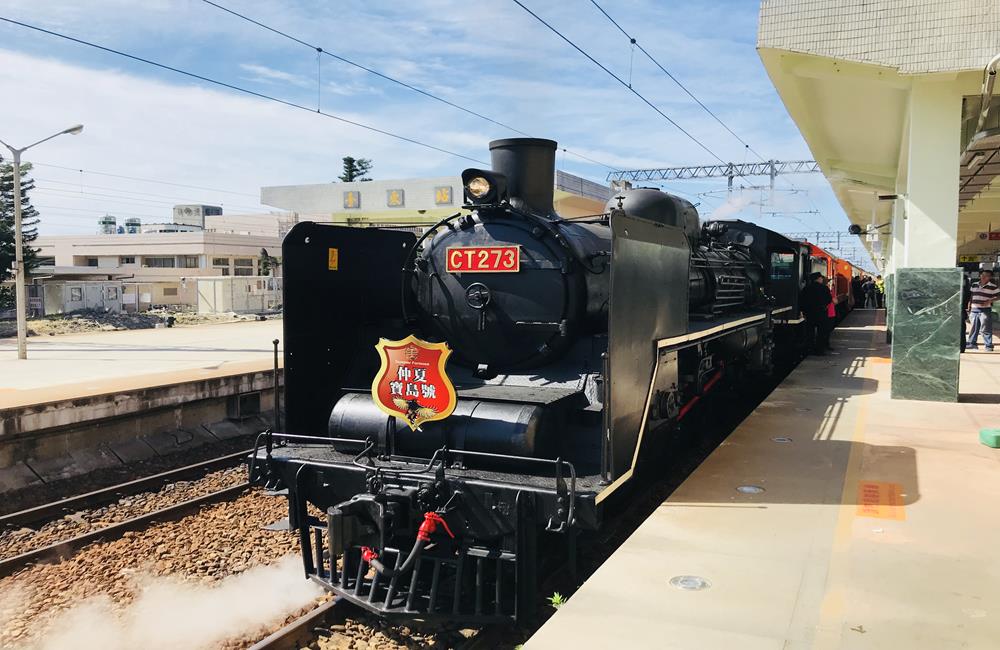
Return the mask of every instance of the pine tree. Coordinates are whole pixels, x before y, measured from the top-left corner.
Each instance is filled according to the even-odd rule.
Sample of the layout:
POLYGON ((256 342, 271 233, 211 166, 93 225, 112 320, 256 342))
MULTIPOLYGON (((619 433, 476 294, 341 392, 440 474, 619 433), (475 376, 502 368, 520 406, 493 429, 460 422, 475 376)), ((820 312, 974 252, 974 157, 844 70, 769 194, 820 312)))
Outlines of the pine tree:
MULTIPOLYGON (((0 157, 0 282, 10 279, 14 276, 15 252, 14 225, 14 189, 13 164, 0 157)), ((25 268, 29 272, 38 266, 37 249, 31 248, 30 243, 36 240, 38 236, 39 213, 31 204, 29 196, 35 182, 27 176, 32 167, 30 163, 22 163, 20 169, 21 181, 22 231, 23 235, 25 268)), ((10 308, 15 303, 13 288, 0 288, 0 308, 10 308)))
POLYGON ((360 158, 356 159, 350 156, 347 156, 342 159, 343 167, 343 173, 339 176, 339 180, 343 182, 364 181, 368 181, 373 180, 366 175, 372 170, 373 164, 370 159, 360 158))

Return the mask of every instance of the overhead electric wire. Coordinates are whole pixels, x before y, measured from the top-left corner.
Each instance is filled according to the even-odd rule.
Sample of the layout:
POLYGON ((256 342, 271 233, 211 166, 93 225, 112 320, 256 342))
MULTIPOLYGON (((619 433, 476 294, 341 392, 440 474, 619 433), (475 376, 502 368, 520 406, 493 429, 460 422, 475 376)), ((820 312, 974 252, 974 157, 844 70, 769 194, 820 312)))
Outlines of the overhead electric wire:
MULTIPOLYGON (((530 134, 498 120, 451 101, 438 95, 330 51, 320 46, 310 43, 288 33, 211 0, 201 0, 205 3, 227 13, 317 52, 354 67, 429 98, 513 132, 526 137, 532 137, 530 134)), ((614 167, 568 149, 561 147, 562 151, 597 165, 614 170, 614 167)))
POLYGON ((328 118, 439 152, 481 164, 486 164, 486 162, 421 141, 369 125, 293 102, 245 88, 131 54, 105 46, 16 20, 0 16, 0 21, 19 26, 136 61, 245 94, 320 115, 328 118))
POLYGON ((530 135, 511 126, 412 85, 342 56, 333 53, 324 48, 307 42, 278 29, 210 0, 201 0, 205 3, 250 23, 330 57, 413 91, 501 127, 530 138, 530 135))
MULTIPOLYGON (((600 12, 612 24, 659 69, 678 86, 707 113, 748 150, 764 162, 768 160, 743 139, 695 95, 678 79, 670 72, 655 58, 630 34, 595 0, 589 0, 600 12)), ((819 214, 828 227, 831 227, 829 223, 808 194, 808 190, 805 190, 807 200, 819 214)), ((794 190, 799 191, 793 182, 782 177, 781 180, 785 181, 794 190)))
POLYGON ((624 80, 601 63, 553 26, 535 13, 519 0, 511 0, 526 12, 610 76, 651 108, 701 148, 722 164, 727 163, 716 154, 706 145, 689 132, 624 80))
MULTIPOLYGON (((81 208, 66 206, 51 206, 34 204, 35 209, 39 211, 39 217, 45 217, 43 210, 64 210, 78 212, 84 212, 97 218, 99 210, 93 210, 85 208, 81 208)), ((157 219, 166 218, 164 215, 156 215, 130 212, 129 215, 132 216, 145 217, 157 219)), ((81 218, 85 218, 85 215, 81 215, 81 218)), ((64 197, 53 197, 56 198, 66 198, 64 197)), ((63 215, 66 216, 73 216, 71 215, 63 215)))
POLYGON ((81 200, 113 203, 147 205, 156 207, 163 206, 168 206, 172 207, 185 204, 210 205, 217 205, 224 208, 246 210, 257 212, 261 211, 260 207, 253 208, 228 204, 222 201, 216 202, 176 200, 169 201, 131 196, 126 196, 116 193, 91 192, 84 190, 50 187, 43 185, 36 185, 32 192, 36 193, 51 194, 61 197, 74 198, 81 200))
POLYGON ((90 174, 136 181, 150 183, 193 189, 231 194, 235 194, 257 198, 259 198, 258 194, 208 187, 199 186, 131 176, 64 166, 46 163, 33 162, 29 163, 34 166, 39 166, 48 167, 86 174, 90 174))
POLYGON ((61 197, 65 196, 84 200, 119 203, 128 204, 137 204, 155 206, 173 206, 178 205, 178 201, 170 201, 112 194, 51 187, 44 185, 36 185, 33 190, 33 194, 53 194, 61 197), (113 199, 113 201, 107 201, 107 199, 113 199))
POLYGON ((757 152, 699 99, 679 80, 661 64, 630 34, 594 0, 589 1, 641 52, 656 66, 726 130, 749 150, 763 160, 766 160, 757 152))
MULTIPOLYGON (((112 187, 92 184, 79 181, 67 181, 54 179, 52 178, 33 176, 34 181, 44 183, 54 183, 60 185, 65 185, 74 187, 74 191, 86 189, 87 190, 105 190, 119 193, 168 199, 172 201, 176 204, 180 203, 195 204, 213 204, 209 201, 201 199, 193 199, 186 197, 182 197, 124 189, 119 187, 112 187)), ((249 209, 258 210, 260 206, 256 207, 242 206, 226 203, 231 207, 236 207, 242 209, 249 209)))

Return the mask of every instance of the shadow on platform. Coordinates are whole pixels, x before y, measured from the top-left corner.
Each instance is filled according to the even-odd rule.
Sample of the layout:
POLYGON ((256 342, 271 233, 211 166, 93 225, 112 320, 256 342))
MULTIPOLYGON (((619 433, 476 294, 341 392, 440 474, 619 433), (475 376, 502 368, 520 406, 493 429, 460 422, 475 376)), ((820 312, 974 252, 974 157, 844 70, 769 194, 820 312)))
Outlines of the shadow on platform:
POLYGON ((1000 393, 962 393, 959 397, 959 403, 982 404, 1000 404, 1000 393))
POLYGON ((815 504, 871 506, 874 498, 878 505, 908 505, 920 499, 916 449, 908 446, 878 445, 864 442, 864 430, 871 425, 872 411, 888 404, 874 394, 888 391, 888 383, 871 377, 873 365, 890 363, 888 346, 884 343, 883 312, 872 310, 852 313, 835 332, 832 341, 837 354, 808 357, 755 410, 672 496, 663 507, 714 504, 736 507, 764 507, 768 504, 815 504), (743 486, 764 488, 759 494, 737 490, 743 486))

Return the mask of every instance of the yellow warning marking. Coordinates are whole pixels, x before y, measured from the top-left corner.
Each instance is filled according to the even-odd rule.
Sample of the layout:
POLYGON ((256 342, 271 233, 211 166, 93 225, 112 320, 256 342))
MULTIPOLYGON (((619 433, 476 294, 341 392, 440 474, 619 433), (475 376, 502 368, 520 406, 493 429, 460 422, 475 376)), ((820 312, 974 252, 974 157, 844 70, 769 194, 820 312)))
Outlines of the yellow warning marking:
POLYGON ((869 362, 876 364, 891 364, 891 357, 869 357, 869 362))
POLYGON ((902 486, 897 483, 870 481, 860 481, 858 485, 856 516, 898 520, 905 520, 906 516, 902 494, 902 486))
POLYGON ((339 266, 339 248, 328 248, 328 269, 332 271, 337 271, 339 266))

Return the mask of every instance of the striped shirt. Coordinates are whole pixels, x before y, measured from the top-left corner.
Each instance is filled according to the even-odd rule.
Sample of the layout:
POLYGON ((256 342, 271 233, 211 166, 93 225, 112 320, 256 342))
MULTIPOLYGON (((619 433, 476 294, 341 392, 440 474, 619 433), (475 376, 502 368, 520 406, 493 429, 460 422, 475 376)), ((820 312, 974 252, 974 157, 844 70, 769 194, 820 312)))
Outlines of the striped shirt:
POLYGON ((981 310, 989 310, 992 306, 994 301, 1000 298, 1000 289, 992 282, 982 285, 978 282, 972 285, 971 293, 972 297, 971 304, 972 309, 981 310))

